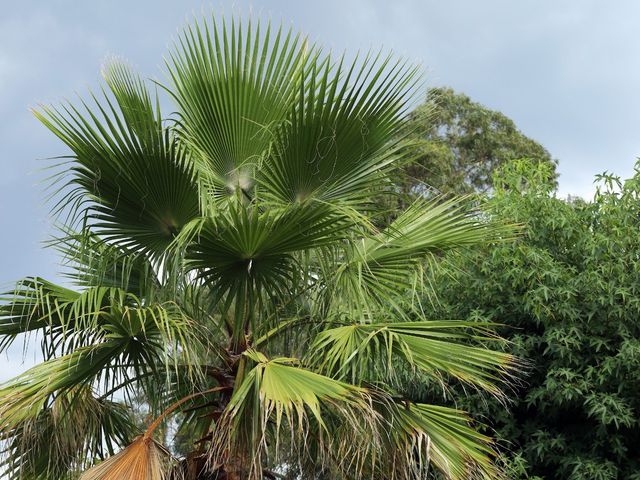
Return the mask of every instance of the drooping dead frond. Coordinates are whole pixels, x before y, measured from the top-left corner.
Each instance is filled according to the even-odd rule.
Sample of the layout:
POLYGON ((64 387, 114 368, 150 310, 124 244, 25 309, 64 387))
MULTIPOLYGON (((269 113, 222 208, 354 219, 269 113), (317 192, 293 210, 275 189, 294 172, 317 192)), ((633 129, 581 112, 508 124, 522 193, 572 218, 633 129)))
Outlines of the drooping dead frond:
POLYGON ((134 442, 122 451, 83 473, 79 480, 165 480, 168 475, 172 458, 169 451, 149 436, 141 435, 134 442))

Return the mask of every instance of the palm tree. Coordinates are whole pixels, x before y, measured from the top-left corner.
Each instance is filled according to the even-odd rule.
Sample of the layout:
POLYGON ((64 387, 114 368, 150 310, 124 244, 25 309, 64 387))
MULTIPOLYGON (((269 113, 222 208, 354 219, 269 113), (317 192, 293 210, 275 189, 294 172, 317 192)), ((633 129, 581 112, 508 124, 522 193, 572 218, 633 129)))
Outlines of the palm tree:
POLYGON ((373 199, 394 193, 394 169, 405 161, 406 141, 398 136, 419 83, 417 70, 389 56, 369 55, 351 61, 326 54, 293 31, 257 24, 211 20, 186 27, 167 60, 168 85, 143 81, 123 62, 112 60, 103 70, 106 88, 78 104, 39 108, 34 115, 71 149, 53 178, 54 214, 63 220, 60 234, 51 243, 64 257, 67 287, 34 276, 21 280, 0 305, 0 352, 25 333, 39 342, 44 361, 0 387, 0 437, 5 448, 1 464, 7 479, 125 479, 425 478, 430 464, 451 480, 499 478, 492 440, 474 429, 464 411, 417 402, 400 394, 407 378, 441 386, 453 380, 498 397, 516 365, 511 356, 487 345, 496 341, 489 324, 425 319, 419 301, 428 289, 427 268, 441 251, 502 239, 512 231, 471 208, 468 199, 420 198, 403 212, 384 212, 373 199), (177 111, 165 118, 158 91, 167 93, 177 111), (144 418, 133 418, 135 399, 143 398, 144 418), (188 450, 179 455, 171 447, 179 436, 188 450))

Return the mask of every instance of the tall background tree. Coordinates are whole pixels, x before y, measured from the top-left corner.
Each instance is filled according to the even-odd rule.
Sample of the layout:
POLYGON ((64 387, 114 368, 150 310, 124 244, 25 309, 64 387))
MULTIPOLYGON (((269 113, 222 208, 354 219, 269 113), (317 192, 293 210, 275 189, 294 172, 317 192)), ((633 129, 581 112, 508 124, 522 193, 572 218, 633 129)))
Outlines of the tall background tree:
POLYGON ((556 162, 542 145, 523 134, 509 118, 500 112, 488 109, 461 93, 457 93, 449 88, 439 87, 429 89, 426 100, 412 112, 407 126, 412 140, 411 155, 415 160, 404 168, 403 189, 405 193, 423 193, 425 186, 438 192, 463 194, 475 192, 486 192, 491 188, 493 171, 513 160, 527 159, 549 165, 550 181, 555 182, 557 175, 555 170, 556 162))
POLYGON ((164 86, 178 114, 163 118, 157 94, 122 62, 105 66, 105 90, 85 101, 38 109, 35 114, 71 151, 57 179, 57 210, 66 221, 54 245, 67 261, 70 288, 36 277, 24 279, 4 297, 0 312, 0 352, 23 333, 40 341, 43 362, 0 387, 0 437, 5 448, 1 463, 6 479, 68 479, 90 466, 81 479, 154 480, 167 477, 229 480, 289 477, 409 479, 424 476, 431 464, 452 480, 500 478, 491 439, 474 429, 462 410, 418 402, 400 392, 407 378, 441 388, 454 381, 503 399, 502 385, 517 368, 513 355, 501 351, 491 323, 428 319, 418 298, 426 288, 424 263, 445 251, 504 240, 513 232, 457 199, 418 198, 383 230, 373 226, 379 213, 371 198, 396 191, 391 179, 407 151, 403 131, 416 80, 416 71, 391 57, 367 56, 354 63, 327 55, 293 32, 262 25, 210 21, 187 27, 167 60, 170 83, 164 86), (179 418, 178 433, 186 455, 177 457, 161 444, 159 431, 179 418), (130 407, 142 397, 153 421, 138 431, 130 407))

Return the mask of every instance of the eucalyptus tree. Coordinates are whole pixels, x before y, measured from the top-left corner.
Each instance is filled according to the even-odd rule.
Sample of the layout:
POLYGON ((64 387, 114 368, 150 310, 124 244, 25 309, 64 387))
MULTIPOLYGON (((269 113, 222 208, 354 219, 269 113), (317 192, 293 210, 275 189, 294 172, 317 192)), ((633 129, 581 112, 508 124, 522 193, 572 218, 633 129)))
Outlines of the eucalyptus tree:
POLYGON ((351 61, 325 53, 294 32, 263 25, 211 20, 187 26, 166 61, 166 84, 145 82, 123 62, 111 61, 103 69, 105 88, 83 101, 36 109, 35 116, 71 150, 53 177, 54 212, 62 221, 61 232, 51 244, 64 258, 67 287, 36 277, 26 278, 4 296, 0 312, 0 350, 5 350, 21 334, 39 343, 44 361, 0 387, 0 432, 5 448, 2 464, 7 479, 98 479, 423 478, 431 464, 451 479, 498 478, 491 439, 477 432, 464 412, 400 397, 396 387, 408 378, 441 385, 453 380, 500 397, 502 382, 514 374, 515 360, 496 346, 490 323, 427 320, 418 301, 428 260, 441 251, 504 239, 511 229, 488 221, 464 199, 419 199, 382 230, 373 197, 393 193, 394 170, 404 162, 405 140, 397 137, 420 81, 416 69, 386 55, 368 55, 351 61), (132 415, 133 399, 143 398, 149 414, 140 432, 132 415), (159 94, 166 92, 176 112, 161 114, 159 94), (178 436, 188 450, 179 456, 172 448, 178 436))
POLYGON ((492 177, 495 171, 515 160, 526 159, 543 164, 549 173, 551 182, 556 182, 558 175, 556 170, 557 162, 543 146, 520 131, 514 121, 501 112, 492 110, 449 88, 436 87, 429 89, 425 102, 413 110, 408 126, 416 140, 411 147, 417 159, 404 168, 403 189, 408 193, 425 190, 425 184, 442 192, 466 193, 471 192, 487 192, 493 188, 492 177))

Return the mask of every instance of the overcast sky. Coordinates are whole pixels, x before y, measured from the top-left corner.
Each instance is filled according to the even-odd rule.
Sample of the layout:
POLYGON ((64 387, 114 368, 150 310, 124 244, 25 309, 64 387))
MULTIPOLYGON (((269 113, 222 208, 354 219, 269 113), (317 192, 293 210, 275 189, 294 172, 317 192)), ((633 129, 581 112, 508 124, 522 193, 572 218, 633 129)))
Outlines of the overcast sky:
MULTIPOLYGON (((0 216, 0 286, 6 286, 26 275, 56 277, 57 265, 53 252, 42 250, 40 243, 52 232, 42 191, 44 158, 67 153, 63 146, 33 118, 27 109, 42 102, 53 103, 99 86, 99 68, 106 56, 116 54, 126 58, 147 76, 163 79, 162 59, 178 30, 193 15, 213 11, 248 13, 292 24, 326 47, 339 51, 385 47, 423 66, 429 86, 447 85, 512 118, 524 133, 543 144, 559 162, 561 194, 591 195, 593 175, 606 170, 628 177, 640 152, 640 3, 633 1, 545 0, 463 1, 357 0, 217 2, 162 0, 135 0, 123 1, 5 0, 0 18, 0 216)), ((0 382, 23 367, 19 347, 0 357, 0 382)))

